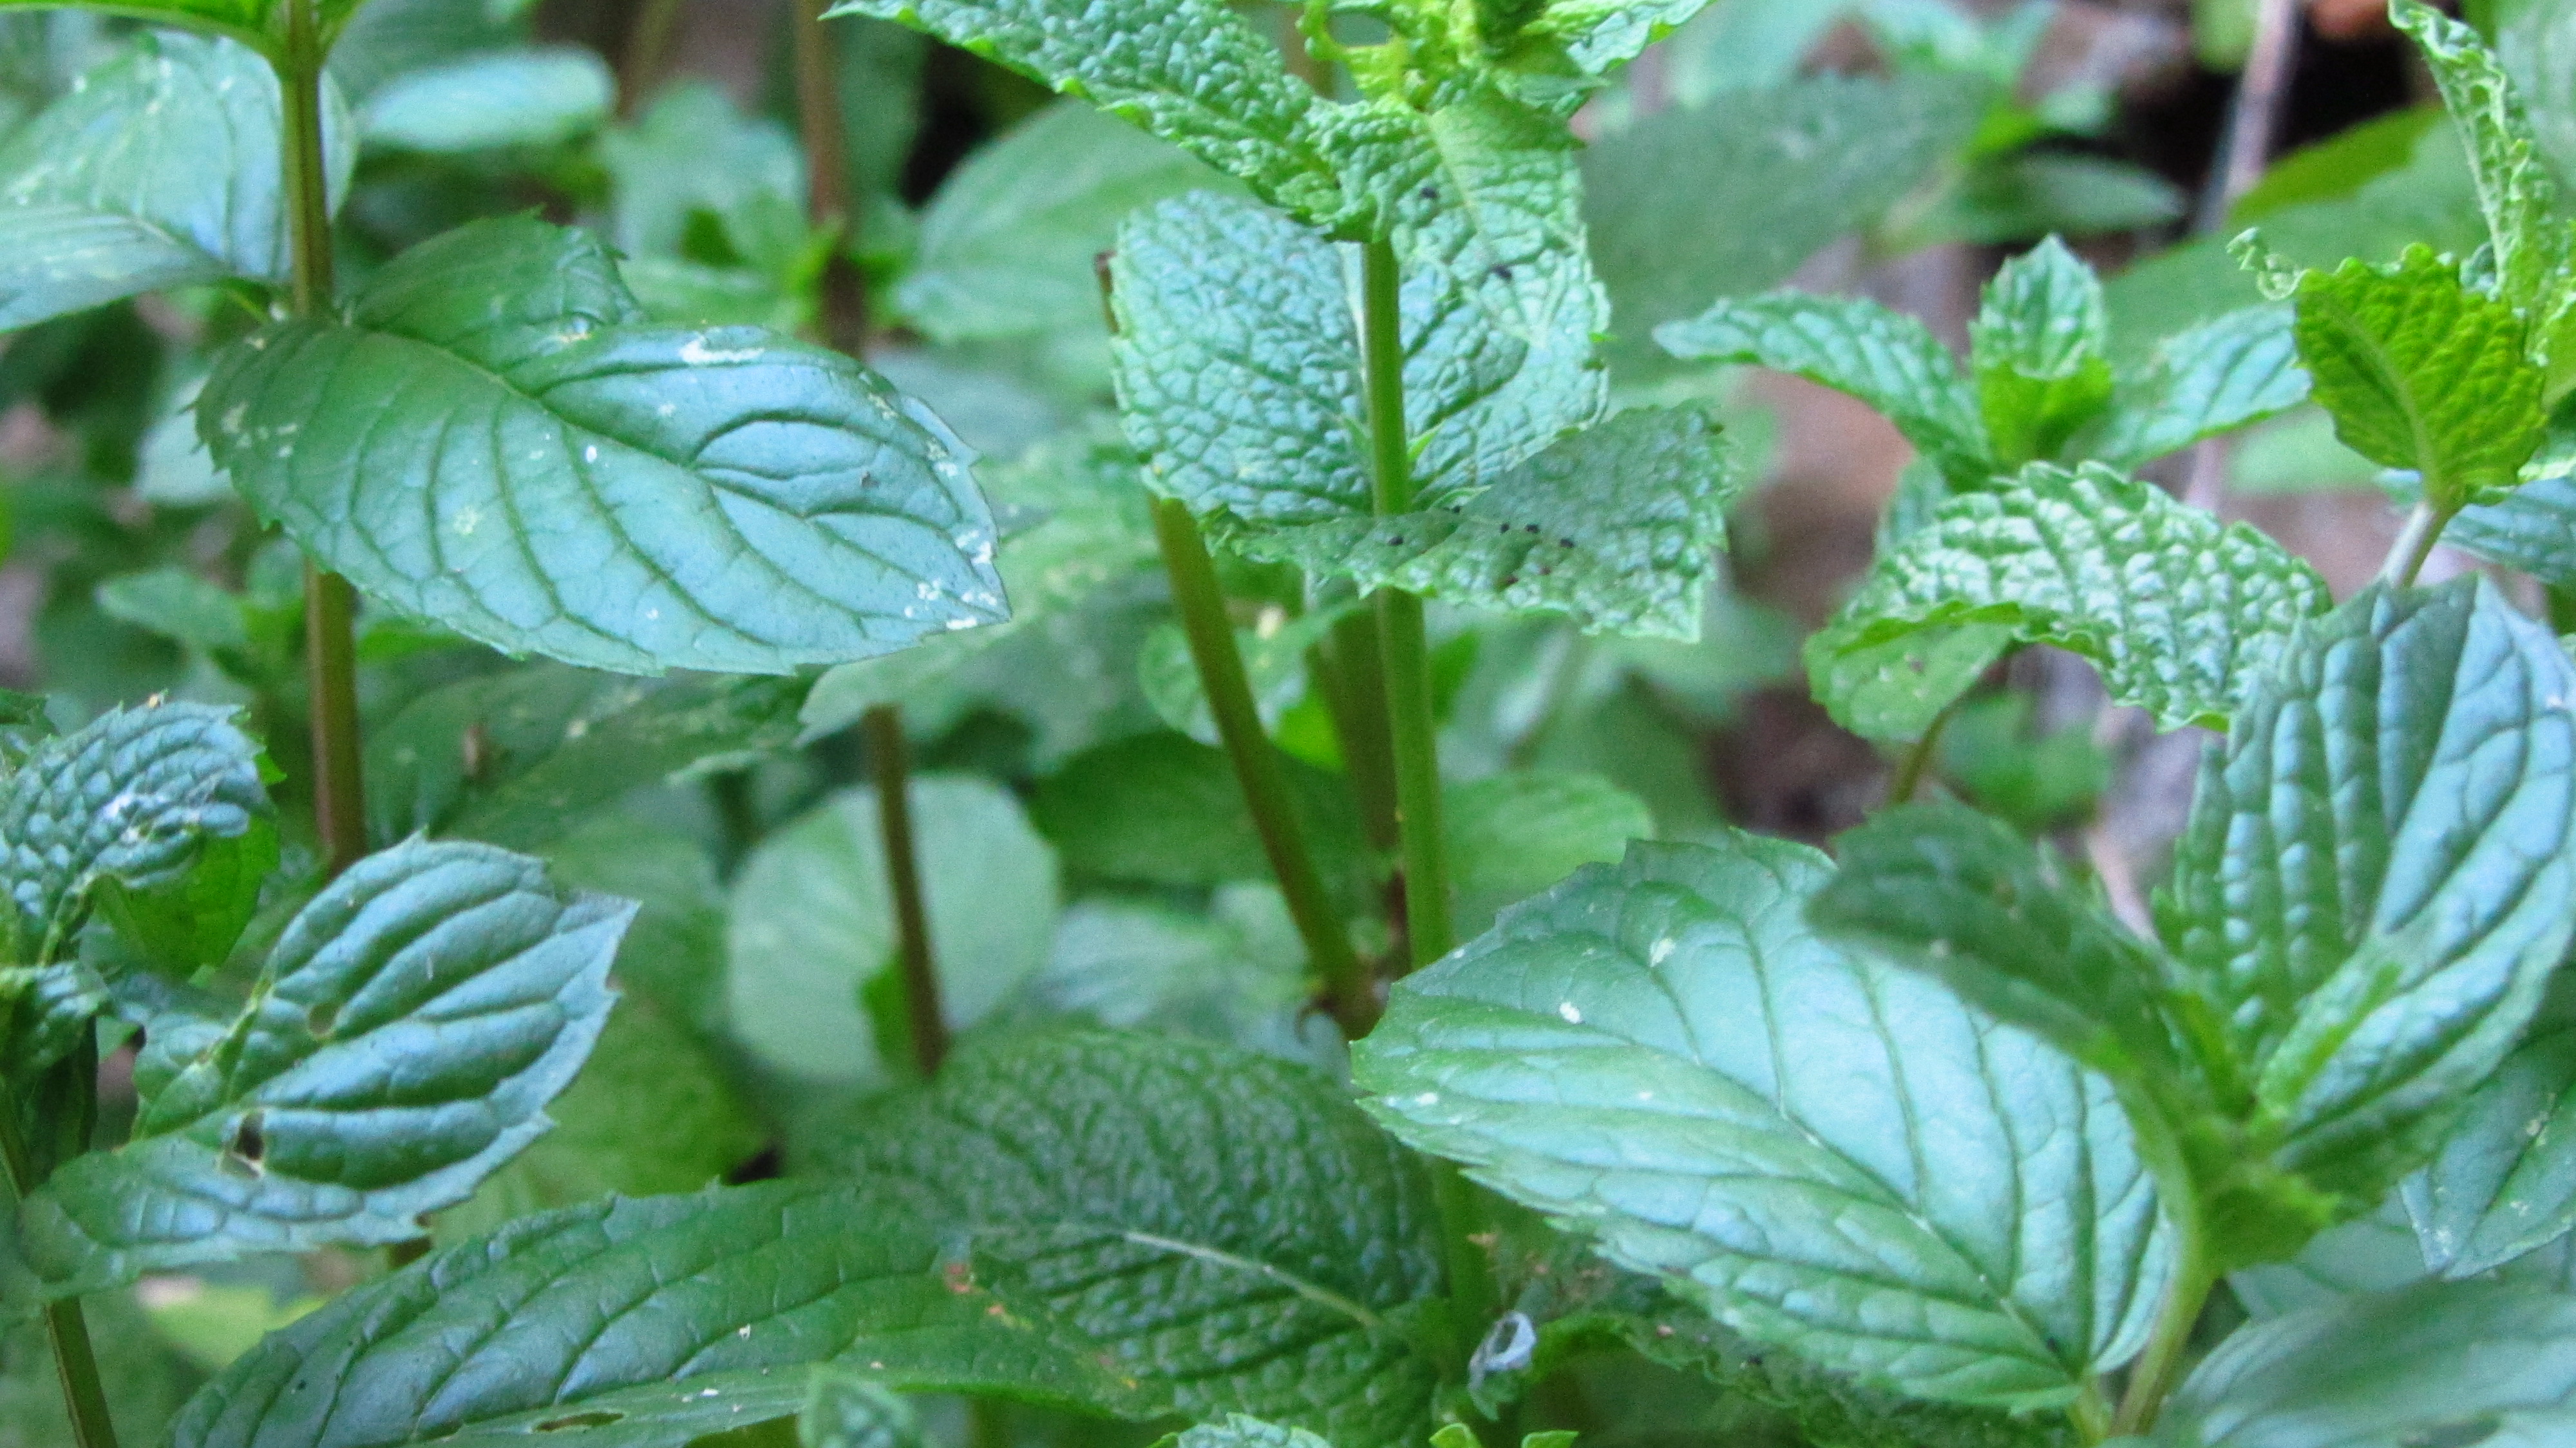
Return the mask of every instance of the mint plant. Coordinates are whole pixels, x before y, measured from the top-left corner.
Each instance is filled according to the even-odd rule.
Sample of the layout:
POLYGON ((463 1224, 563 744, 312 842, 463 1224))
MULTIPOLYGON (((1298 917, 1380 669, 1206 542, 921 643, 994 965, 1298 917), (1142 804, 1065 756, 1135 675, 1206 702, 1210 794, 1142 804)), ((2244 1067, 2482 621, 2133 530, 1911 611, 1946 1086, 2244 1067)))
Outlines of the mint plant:
MULTIPOLYGON (((2120 347, 2104 280, 2054 237, 2003 264, 1957 358, 1921 322, 1870 303, 1778 290, 1787 242, 1653 239, 1638 176, 1700 134, 1783 190, 1869 181, 1833 227, 2029 236, 1943 162, 1934 118, 1864 160, 1809 153, 1820 112, 1897 84, 1793 81, 1582 145, 1576 134, 1653 108, 1622 71, 1700 10, 1692 0, 1237 7, 1212 1, 860 0, 792 15, 794 127, 693 82, 656 88, 659 6, 616 71, 485 0, 152 0, 94 19, 5 12, 0 91, 31 97, 0 145, 0 389, 50 421, 71 477, 1 489, 70 593, 45 651, 79 687, 0 699, 0 1439, 53 1412, 78 1448, 383 1448, 412 1443, 1263 1448, 1566 1448, 1580 1435, 1939 1448, 2557 1443, 2576 1429, 2569 950, 2576 937, 2576 662, 2506 582, 2418 579, 2444 540, 2564 587, 2576 228, 2523 86, 2471 28, 2395 0, 2464 140, 2487 244, 2307 270, 2240 240, 2268 302, 2120 347), (1749 477, 1717 366, 1793 371, 1879 408, 1918 450, 1867 573, 1803 652, 1812 693, 1849 730, 1913 752, 1887 804, 1825 851, 1717 821, 1674 714, 1718 711, 1792 663, 1721 557, 1749 477), (2108 766, 2075 734, 2003 764, 2028 702, 1969 696, 2009 648, 2065 648, 2157 728, 2216 730, 2144 928, 2061 843, 2108 766), (2341 603, 2300 555, 2142 478, 2160 458, 2313 401, 2414 510, 2381 579, 2341 603), (901 187, 927 35, 1058 94, 912 209, 901 187), (93 471, 170 516, 119 517, 93 471)), ((1902 72, 1981 72, 1981 170, 2073 112, 2005 101, 2046 13, 1982 30, 1943 3, 1866 6, 1902 72)))

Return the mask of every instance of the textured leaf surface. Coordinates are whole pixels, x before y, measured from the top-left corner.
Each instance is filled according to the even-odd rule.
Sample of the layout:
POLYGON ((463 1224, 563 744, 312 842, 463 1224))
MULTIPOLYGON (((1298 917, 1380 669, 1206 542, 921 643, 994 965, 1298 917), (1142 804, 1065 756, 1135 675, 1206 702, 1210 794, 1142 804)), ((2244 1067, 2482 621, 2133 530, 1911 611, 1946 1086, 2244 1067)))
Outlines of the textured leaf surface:
POLYGON ((2162 727, 2225 723, 2301 621, 2323 614, 2332 600, 2310 566, 2246 525, 2228 525, 2156 488, 2092 464, 2071 472, 2039 463, 1998 488, 1954 497, 1880 562, 1839 616, 1807 644, 1811 671, 1828 678, 1853 655, 1924 631, 1973 624, 2002 626, 2024 641, 2050 643, 2083 654, 2099 665, 2114 702, 2147 708, 2162 727))
POLYGON ((2444 103, 2464 142, 2488 226, 2500 298, 2539 322, 2550 319, 2567 302, 2571 250, 2576 250, 2576 230, 2560 209, 2560 188, 2540 147, 2530 115, 2512 79, 2475 29, 2412 0, 2391 4, 2391 20, 2415 41, 2441 91, 2444 103))
POLYGON ((2279 1162, 2328 1190, 2371 1204, 2431 1147, 2422 1131, 2511 1050, 2576 925, 2575 718, 2576 676, 2554 639, 2480 581, 2398 596, 2374 590, 2305 630, 2233 725, 2225 751, 2210 756, 2156 916, 2183 986, 2201 999, 2261 1118, 2280 1124, 2279 1162))
POLYGON ((2290 308, 2269 306, 2232 311, 2160 343, 2146 372, 2120 389, 2113 414, 2090 451, 2113 466, 2135 467, 2209 438, 2268 418, 2307 401, 2311 383, 2299 364, 2290 308))
POLYGON ((2113 382, 2107 351, 2108 325, 2099 277, 2053 236, 2037 247, 2007 262, 1985 289, 1981 310, 1970 326, 1972 368, 1981 411, 1999 461, 2010 467, 2054 456, 2072 434, 2100 414, 2110 401, 2113 382))
MULTIPOLYGON (((867 787, 842 793, 765 839, 734 879, 727 992, 733 1032, 762 1061, 805 1080, 882 1086, 890 1074, 862 999, 862 990, 889 972, 896 953, 895 915, 887 887, 877 794, 867 787)), ((1057 867, 1053 852, 1031 827, 1013 795, 992 782, 969 776, 920 776, 911 784, 914 828, 932 944, 941 969, 942 1005, 951 1026, 962 1028, 981 1020, 1043 963, 1057 907, 1057 867)))
POLYGON ((2249 1326, 2224 1341, 2170 1399, 2154 1442, 2164 1448, 2401 1448, 2442 1441, 2539 1448, 2576 1431, 2576 1295, 2521 1287, 2449 1283, 2353 1297, 2249 1326))
POLYGON ((549 1125, 543 1109, 579 1069, 610 1009, 605 976, 632 907, 609 899, 569 897, 549 884, 539 863, 480 845, 414 843, 363 860, 326 889, 287 926, 242 1014, 187 1055, 137 1067, 140 1111, 128 1144, 69 1162, 23 1203, 19 1231, 29 1259, 58 1291, 93 1291, 148 1270, 332 1243, 379 1244, 419 1236, 418 1214, 454 1203, 549 1125))
POLYGON ((1658 327, 1655 336, 1666 350, 1684 359, 1756 364, 1797 375, 1854 396, 1882 413, 1956 482, 1973 486, 1993 471, 1992 447, 1973 391, 1951 355, 1920 321, 1864 299, 1821 297, 1793 290, 1720 302, 1699 317, 1658 327))
POLYGON ((1363 592, 1391 586, 1451 603, 1510 611, 1564 612, 1586 631, 1697 639, 1716 551, 1724 546, 1726 510, 1739 481, 1714 424, 1694 408, 1626 412, 1566 439, 1459 502, 1388 518, 1353 516, 1297 525, 1221 529, 1226 543, 1251 557, 1294 562, 1308 570, 1351 578, 1363 592))
POLYGON ((2314 397, 2335 416, 2337 436, 2354 451, 2385 466, 2418 471, 2434 504, 2446 510, 2493 499, 2512 487, 2542 436, 2544 373, 2526 358, 2527 326, 2508 304, 2464 287, 2456 264, 2417 246, 2391 267, 2349 260, 2333 272, 2307 272, 2298 286, 2296 334, 2299 352, 2314 380, 2314 397))
POLYGON ((994 528, 967 473, 963 448, 929 412, 845 358, 758 329, 675 330, 646 327, 605 250, 585 235, 524 218, 471 224, 414 249, 371 280, 346 319, 281 322, 223 353, 199 403, 200 428, 217 461, 264 514, 371 595, 506 651, 540 653, 590 667, 649 673, 671 667, 768 674, 882 653, 942 629, 998 620, 1005 611, 991 563, 994 528))
POLYGON ((2152 1193, 2110 1089, 2040 1042, 1966 1009, 1939 986, 1844 956, 1811 934, 1801 916, 1831 866, 1807 848, 1738 834, 1721 846, 1637 845, 1618 868, 1594 866, 1504 918, 1494 931, 1398 986, 1381 1027, 1355 1048, 1355 1072, 1381 1118, 1414 1145, 1464 1162, 1479 1180, 1599 1240, 1613 1262, 1658 1275, 1751 1338, 1928 1398, 2019 1407, 2057 1406, 2136 1350, 2166 1266, 2152 1193))
POLYGON ((1432 1202, 1418 1166, 1319 1074, 1285 1062, 1166 1038, 1080 1033, 995 1042, 951 1060, 929 1093, 864 1118, 848 1140, 825 1154, 863 1182, 900 1192, 917 1216, 968 1237, 975 1275, 1016 1312, 1054 1321, 1096 1344, 1105 1364, 1169 1412, 1252 1412, 1318 1431, 1347 1448, 1392 1448, 1426 1431, 1437 1367, 1408 1339, 1414 1307, 1441 1290, 1432 1202))
POLYGON ((2494 1074, 2474 1089, 2424 1172, 2408 1180, 2404 1196, 2429 1268, 2443 1277, 2469 1277, 2523 1257, 2576 1229, 2576 1008, 2562 990, 2494 1074))
POLYGON ((1281 208, 1328 228, 1370 224, 1369 208, 1345 196, 1336 164, 1326 105, 1288 73, 1277 48, 1217 0, 1117 0, 1106 4, 1059 0, 850 0, 828 13, 869 15, 919 28, 1136 123, 1244 181, 1281 208))
POLYGON ((172 1429, 172 1448, 384 1448, 432 1439, 459 1445, 525 1443, 530 1435, 583 1448, 678 1448, 704 1435, 795 1414, 804 1402, 806 1366, 838 1359, 897 1389, 993 1391, 1064 1405, 1116 1405, 1120 1386, 1035 1326, 1003 1314, 990 1291, 943 1274, 939 1230, 861 1188, 774 1182, 750 1188, 590 1205, 526 1220, 356 1288, 258 1347, 196 1394, 172 1429))
POLYGON ((231 721, 229 710, 181 703, 112 712, 72 735, 42 741, 12 774, 0 775, 0 885, 5 885, 11 913, 0 925, 0 955, 13 940, 27 961, 57 960, 69 946, 103 879, 144 891, 177 883, 210 841, 242 838, 270 811, 255 747, 231 721))
MULTIPOLYGON (((288 230, 280 185, 282 120, 275 73, 259 54, 229 39, 147 31, 1 144, 0 148, 0 330, 11 330, 136 293, 238 277, 282 281, 289 266, 288 230)), ((335 196, 344 191, 355 157, 338 90, 326 85, 326 152, 335 196)))
POLYGON ((2576 475, 2560 475, 2527 482, 2493 503, 2471 506, 2456 516, 2442 534, 2443 543, 2529 574, 2556 588, 2576 588, 2576 475))

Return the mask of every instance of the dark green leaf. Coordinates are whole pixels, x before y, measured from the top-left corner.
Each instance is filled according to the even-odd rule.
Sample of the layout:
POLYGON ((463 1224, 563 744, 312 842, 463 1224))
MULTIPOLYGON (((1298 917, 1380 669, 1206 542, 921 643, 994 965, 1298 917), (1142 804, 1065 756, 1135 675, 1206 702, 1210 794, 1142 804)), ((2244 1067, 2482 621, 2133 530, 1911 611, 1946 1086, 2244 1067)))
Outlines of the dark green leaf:
POLYGON ((990 520, 953 436, 928 412, 846 358, 763 331, 646 328, 604 249, 582 234, 524 218, 470 224, 413 250, 370 280, 344 321, 290 320, 256 334, 221 356, 200 403, 201 428, 214 455, 252 502, 315 555, 385 602, 497 647, 637 673, 672 667, 768 673, 882 653, 936 632, 1004 617, 990 520))
POLYGON ((1598 775, 1518 770, 1451 787, 1445 793, 1444 824, 1449 837, 1458 932, 1463 935, 1482 934, 1500 910, 1561 881, 1585 864, 1618 862, 1631 842, 1655 835, 1653 816, 1641 799, 1598 775))
POLYGON ((774 1183, 752 1188, 589 1205, 526 1220, 359 1287, 264 1343, 193 1397, 172 1430, 171 1448, 310 1448, 318 1442, 391 1445, 433 1439, 462 1448, 542 1440, 585 1448, 681 1448, 700 1436, 794 1415, 805 1402, 807 1365, 837 1360, 897 1389, 991 1391, 1067 1406, 1115 1406, 1123 1392, 1088 1356, 1004 1311, 992 1291, 942 1270, 941 1224, 912 1220, 880 1192, 807 1183, 774 1183))
MULTIPOLYGON (((1271 868, 1232 767, 1222 751, 1168 731, 1131 736, 1078 754, 1040 786, 1031 804, 1032 819, 1072 870, 1120 881, 1185 886, 1268 879, 1271 868)), ((1348 861, 1359 849, 1356 819, 1342 783, 1298 762, 1284 761, 1311 847, 1328 858, 1348 861)))
POLYGON ((2576 1223, 2576 1044, 2576 1002, 2562 990, 2510 1056, 2473 1090, 2425 1172, 2407 1181, 2405 1196, 2429 1269, 2445 1277, 2470 1277, 2524 1256, 2564 1236, 2576 1223))
POLYGON ((1285 1427, 1238 1413, 1226 1415, 1222 1420, 1195 1425, 1165 1440, 1170 1448, 1333 1448, 1326 1440, 1301 1428, 1285 1427))
POLYGON ((1045 967, 1026 984, 1017 1013, 1035 1019, 1075 1018, 1098 1025, 1182 1035, 1338 1069, 1343 1049, 1339 1035, 1312 1005, 1316 989, 1307 976, 1307 955, 1277 890, 1267 884, 1233 884, 1215 890, 1210 910, 1198 915, 1140 901, 1094 896, 1078 901, 1061 916, 1045 967))
POLYGON ((2100 281, 2093 271, 2054 237, 2007 263, 1985 289, 1981 311, 1970 327, 1972 365, 1980 408, 1999 462, 2008 468, 2055 456, 2070 436, 2102 413, 2111 400, 2113 381, 2107 354, 2107 323, 2100 281))
POLYGON ((615 80, 596 53, 581 47, 561 46, 489 53, 402 74, 370 95, 359 115, 359 133, 368 145, 399 151, 454 154, 513 147, 543 147, 566 143, 595 129, 608 118, 614 103, 615 80))
POLYGON ((2485 1444, 2498 1448, 2542 1448, 2576 1430, 2576 1295, 2521 1287, 2451 1283, 2355 1297, 2241 1328, 2196 1369, 2167 1405, 2154 1441, 2161 1448, 2411 1448, 2436 1443, 2485 1444))
POLYGON ((2510 305, 2464 286, 2457 264, 2419 246, 2390 268, 2349 260, 2333 272, 2308 272, 2298 285, 2296 335, 2299 352, 2314 380, 2315 398, 2335 416, 2338 438, 2374 463, 2421 473, 2430 501, 2446 512, 2499 497, 2518 481, 2519 470, 2541 440, 2544 374, 2525 357, 2528 327, 2510 305))
POLYGON ((924 1441, 919 1424, 909 1404, 871 1377, 847 1368, 817 1369, 798 1424, 800 1448, 919 1448, 924 1441))
POLYGON ((2123 381, 2115 400, 2115 410, 2089 451, 2114 466, 2136 467, 2205 439, 2263 420, 2307 401, 2310 383, 2298 361, 2291 310, 2275 305, 2234 311, 2162 342, 2143 375, 2123 381))
POLYGON ((1741 480, 1714 425, 1694 407, 1625 412, 1556 444, 1458 502, 1391 517, 1346 516, 1310 523, 1219 528, 1219 537, 1241 553, 1349 578, 1363 591, 1393 587, 1452 603, 1517 612, 1567 613, 1585 630, 1696 640, 1715 552, 1724 547, 1726 510, 1741 480))
MULTIPOLYGON (((2178 502, 2162 490, 2090 463, 2073 472, 2037 463, 1997 488, 1954 496, 1880 562, 1840 615, 1806 645, 1811 675, 1835 684, 1818 692, 1846 723, 1863 722, 1863 712, 1842 696, 1839 681, 1857 659, 1921 631, 1999 625, 2025 641, 2050 643, 2081 653, 2100 666, 2114 702, 2147 708, 2165 729, 2193 723, 2223 725, 2302 621, 2324 614, 2331 600, 2316 571, 2262 534, 2178 502)), ((1951 700, 1926 692, 1919 702, 1935 712, 1951 700)), ((1925 678, 1964 685, 1968 680, 1927 669, 1925 678)), ((1931 716, 1918 710, 1907 722, 1919 733, 1931 716)))
POLYGON ((270 813, 256 747, 230 720, 230 711, 198 705, 166 705, 112 712, 72 735, 42 741, 14 772, 0 777, 0 878, 13 908, 0 924, 0 954, 38 963, 59 959, 72 942, 100 881, 113 880, 136 890, 155 890, 180 883, 211 841, 241 838, 270 813))
POLYGON ((609 1011, 606 973, 632 906, 556 891, 537 862, 483 846, 413 842, 358 863, 304 908, 278 943, 244 1012, 169 1073, 137 1069, 140 1110, 128 1144, 68 1162, 22 1204, 19 1230, 29 1258, 57 1292, 94 1291, 144 1271, 328 1243, 379 1244, 419 1236, 419 1214, 454 1203, 547 1127, 544 1107, 578 1071, 609 1011))
POLYGON ((1722 301, 1697 318, 1658 326, 1655 337, 1668 352, 1684 359, 1757 364, 1793 374, 1857 397, 1883 414, 1958 485, 1975 486, 1995 471, 1992 447, 1973 391, 1949 352, 1919 320, 1863 299, 1823 297, 1784 290, 1749 299, 1722 301))
MULTIPOLYGON (((281 187, 283 127, 276 76, 261 55, 227 39, 146 31, 0 147, 0 330, 11 330, 134 294, 238 277, 281 282, 288 270, 289 238, 281 187)), ((326 147, 335 195, 345 188, 355 151, 335 87, 327 91, 326 147)))
POLYGON ((901 1194, 916 1216, 967 1238, 976 1282, 987 1283, 1015 1313, 1057 1323, 1087 1339, 1144 1399, 1193 1416, 1242 1410, 1317 1430, 1347 1448, 1396 1448, 1426 1431, 1437 1368, 1412 1339, 1420 1309, 1441 1288, 1431 1196, 1416 1164, 1359 1113, 1328 1078, 1297 1065, 1176 1040, 1083 1033, 999 1041, 951 1060, 928 1095, 873 1112, 829 1156, 863 1182, 901 1194))
POLYGON ((1494 931, 1397 987, 1385 1022, 1355 1049, 1355 1072, 1381 1118, 1414 1145, 1464 1162, 1479 1180, 1591 1236, 1616 1263, 1657 1275, 1749 1337, 1923 1397, 2030 1408, 2061 1405, 2138 1348, 2166 1266, 2153 1193, 2110 1089, 2043 1044, 1964 1008, 1936 985, 1839 955, 1806 929, 1802 912, 1831 869, 1821 855, 1789 843, 1731 834, 1722 847, 1634 845, 1621 867, 1590 866, 1540 899, 1507 912, 1494 931))
MULTIPOLYGON (((766 838, 734 878, 727 981, 731 1028, 760 1060, 802 1079, 866 1085, 883 1084, 906 1068, 888 1068, 861 1000, 863 991, 893 965, 896 943, 894 910, 888 892, 877 796, 872 788, 847 791, 766 838)), ((983 1019, 1044 961, 1057 907, 1057 868, 1053 852, 1030 826, 1015 797, 993 783, 974 777, 921 776, 912 781, 911 800, 918 858, 945 1015, 959 1029, 983 1019)))

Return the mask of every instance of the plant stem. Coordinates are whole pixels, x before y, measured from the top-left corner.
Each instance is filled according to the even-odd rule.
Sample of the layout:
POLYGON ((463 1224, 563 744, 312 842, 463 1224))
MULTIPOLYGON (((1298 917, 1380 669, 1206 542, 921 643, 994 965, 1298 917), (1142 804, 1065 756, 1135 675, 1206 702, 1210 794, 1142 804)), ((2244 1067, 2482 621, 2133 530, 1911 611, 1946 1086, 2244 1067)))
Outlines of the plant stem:
POLYGON ((681 9, 681 0, 642 0, 636 19, 629 30, 618 68, 618 113, 621 118, 631 118, 639 108, 644 96, 661 77, 667 66, 669 50, 681 9))
POLYGON ((1315 865, 1277 753, 1260 720, 1212 560, 1196 522, 1180 500, 1157 497, 1152 504, 1154 524, 1176 606, 1202 687, 1288 909, 1323 985, 1326 1005, 1346 1034, 1355 1039, 1375 1024, 1379 1010, 1373 987, 1315 865))
POLYGON ((2068 1416, 2077 1433, 2079 1442, 2088 1445, 2101 1443, 2110 1436, 2113 1411, 2106 1399, 2099 1380, 2095 1379, 2087 1382, 2078 1398, 2068 1407, 2068 1416))
POLYGON ((2380 579, 2396 587, 2411 587, 2430 556, 2452 514, 2437 510, 2430 501, 2417 504, 2411 512, 2383 567, 2380 579))
MULTIPOLYGON (((307 661, 317 829, 327 875, 336 876, 366 853, 366 815, 356 680, 354 629, 357 597, 352 585, 308 561, 305 577, 307 661)), ((288 0, 286 44, 278 65, 285 102, 286 149, 293 230, 292 305, 298 317, 322 316, 333 303, 335 280, 321 97, 323 56, 315 0, 288 0)))
POLYGON ((922 888, 909 797, 909 752, 899 707, 881 704, 866 711, 862 723, 878 795, 881 837, 889 889, 897 919, 899 959, 913 1063, 924 1080, 933 1076, 947 1053, 949 1042, 922 888))
POLYGON ((2217 1280, 2208 1268, 2194 1230, 2186 1229, 2178 1246, 2175 1270, 2147 1345, 2132 1372, 2126 1391, 2108 1430, 2111 1437, 2142 1435, 2151 1430, 2162 1405, 2179 1378, 2183 1358, 2202 1310, 2217 1280))
POLYGON ((1432 1182, 1436 1206, 1444 1227, 1443 1244, 1453 1317, 1458 1341, 1453 1351, 1462 1376, 1482 1338, 1500 1314, 1501 1309, 1485 1239, 1486 1215, 1476 1187, 1455 1163, 1434 1162, 1432 1182))
MULTIPOLYGON (((1405 927, 1412 962, 1417 967, 1445 955, 1455 944, 1449 893, 1432 687, 1421 599, 1398 589, 1381 589, 1376 598, 1395 777, 1394 781, 1404 874, 1405 927)), ((1391 240, 1377 240, 1364 246, 1363 323, 1368 413, 1374 459, 1373 502, 1378 517, 1408 512, 1415 501, 1404 390, 1400 302, 1400 266, 1391 240)))
MULTIPOLYGON (((42 1312, 76 1448, 117 1448, 117 1440, 84 1316, 77 1297, 49 1301, 42 1312)), ((0 1154, 13 1194, 22 1199, 40 1183, 36 1165, 20 1125, 19 1104, 13 1091, 0 1086, 0 1154)), ((88 1081, 95 1090, 94 1066, 88 1081)), ((76 1115, 88 1114, 76 1105, 76 1115)))
POLYGON ((834 235, 819 282, 819 326, 825 343, 855 358, 863 353, 867 337, 867 299, 864 279, 850 253, 857 237, 858 213, 851 194, 848 152, 832 38, 823 25, 820 13, 829 0, 790 0, 799 127, 808 165, 809 216, 817 229, 834 235))
POLYGON ((1891 806, 1906 804, 1914 799, 1928 773, 1946 729, 1964 701, 1964 697, 1944 708, 1926 728, 1924 734, 1907 750, 1891 783, 1886 803, 1891 806))
POLYGON ((1393 757, 1378 626, 1371 611, 1351 614, 1335 624, 1330 640, 1331 680, 1327 698, 1343 762, 1359 807, 1364 835, 1372 849, 1391 855, 1399 848, 1393 757))

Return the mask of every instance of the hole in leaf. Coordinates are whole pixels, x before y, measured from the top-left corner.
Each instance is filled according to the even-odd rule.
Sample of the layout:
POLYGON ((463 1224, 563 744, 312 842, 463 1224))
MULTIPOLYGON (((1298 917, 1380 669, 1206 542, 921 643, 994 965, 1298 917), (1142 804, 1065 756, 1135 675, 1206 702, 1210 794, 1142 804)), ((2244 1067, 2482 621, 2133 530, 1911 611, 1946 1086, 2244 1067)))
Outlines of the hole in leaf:
POLYGON ((614 1410, 598 1409, 584 1411, 540 1421, 534 1425, 535 1432, 546 1433, 611 1425, 623 1420, 625 1414, 614 1410))
POLYGON ((220 1165, 225 1170, 239 1176, 257 1177, 264 1174, 263 1164, 266 1147, 264 1132, 264 1112, 254 1110, 241 1118, 236 1124, 224 1147, 220 1165))
POLYGON ((307 1024, 309 1032, 317 1038, 328 1037, 336 1026, 339 1013, 339 1003, 330 1001, 315 1003, 307 1012, 307 1024))

